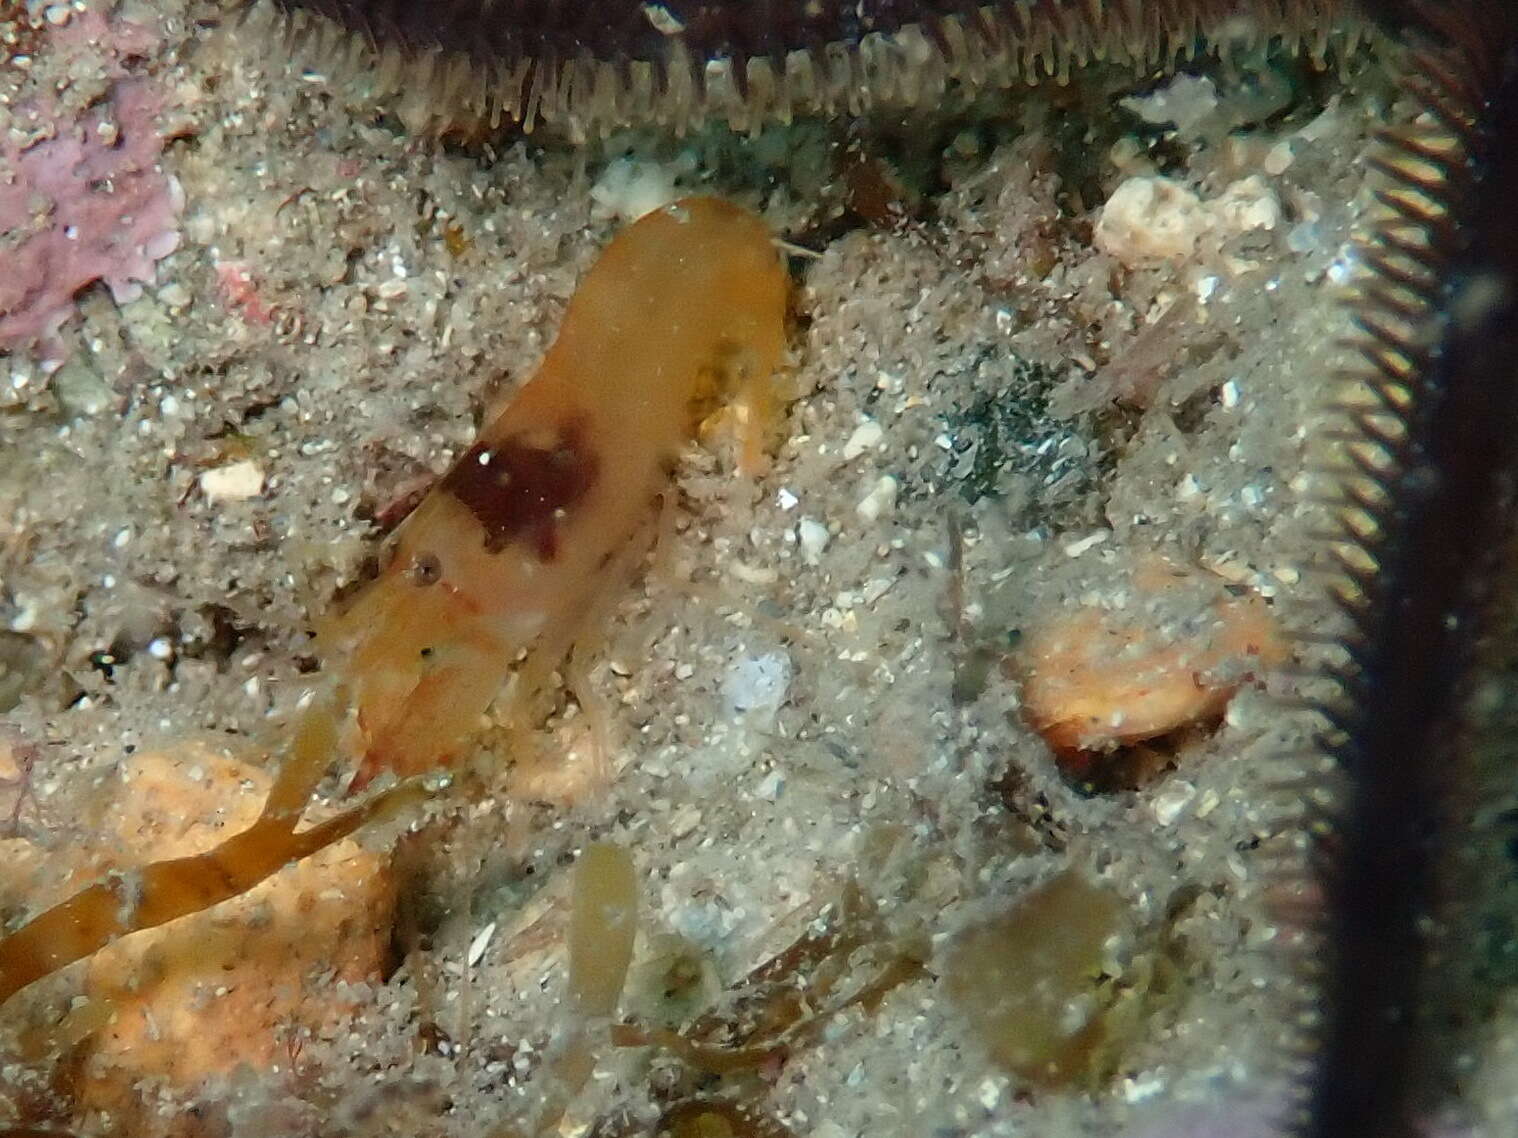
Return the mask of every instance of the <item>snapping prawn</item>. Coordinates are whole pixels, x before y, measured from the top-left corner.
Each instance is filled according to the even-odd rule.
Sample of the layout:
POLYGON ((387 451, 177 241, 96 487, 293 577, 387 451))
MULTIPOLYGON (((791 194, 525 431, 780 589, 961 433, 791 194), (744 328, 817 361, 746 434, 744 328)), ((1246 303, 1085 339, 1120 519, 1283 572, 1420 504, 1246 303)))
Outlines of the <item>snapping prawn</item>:
MULTIPOLYGON (((558 338, 538 371, 394 533, 381 575, 318 635, 323 659, 343 683, 352 712, 344 732, 344 749, 358 758, 357 787, 384 770, 410 776, 455 760, 514 666, 528 677, 546 677, 582 631, 585 616, 617 575, 608 567, 645 521, 682 445, 719 399, 732 399, 753 425, 769 407, 770 382, 784 346, 787 278, 771 236, 758 218, 725 201, 687 198, 644 217, 611 242, 570 301, 558 338)), ((745 456, 752 466, 759 448, 751 430, 745 456)))

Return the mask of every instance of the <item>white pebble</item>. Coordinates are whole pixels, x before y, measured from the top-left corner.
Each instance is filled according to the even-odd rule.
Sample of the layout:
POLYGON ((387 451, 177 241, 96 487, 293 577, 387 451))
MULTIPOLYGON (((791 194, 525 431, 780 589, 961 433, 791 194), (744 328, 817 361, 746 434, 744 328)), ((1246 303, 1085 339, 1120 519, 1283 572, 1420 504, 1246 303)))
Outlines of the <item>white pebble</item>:
POLYGON ((783 777, 778 770, 771 770, 764 777, 755 789, 755 796, 763 800, 773 802, 778 798, 784 782, 783 777))
POLYGON ((864 522, 873 522, 891 511, 896 503, 899 487, 897 479, 889 475, 883 475, 874 486, 856 506, 856 513, 864 522))
POLYGON ((692 832, 701 821, 703 812, 693 804, 687 803, 678 808, 671 816, 669 822, 669 833, 676 838, 681 838, 692 832))
POLYGON ((1294 253, 1305 254, 1318 248, 1322 240, 1322 226, 1317 220, 1304 220, 1293 226, 1288 232, 1286 238, 1287 247, 1294 253))
POLYGON ((1000 1081, 990 1076, 982 1080, 978 1090, 978 1099, 983 1109, 990 1111, 995 1109, 1001 1098, 1002 1088, 1000 1081))
POLYGON ((616 159, 607 166, 590 190, 591 196, 600 212, 628 221, 635 220, 673 201, 680 195, 676 184, 680 176, 694 167, 693 157, 686 155, 669 165, 629 156, 616 159))
POLYGON ((742 656, 726 668, 721 687, 722 697, 729 715, 751 715, 760 720, 771 719, 787 699, 793 668, 790 656, 782 650, 753 656, 742 656))
POLYGON ((1120 104, 1150 125, 1173 124, 1181 137, 1187 139, 1201 135, 1205 127, 1217 117, 1220 102, 1215 84, 1209 78, 1182 75, 1146 96, 1124 98, 1120 104))
POLYGON ((1065 545, 1064 552, 1067 557, 1075 558, 1103 543, 1110 537, 1110 531, 1104 530, 1099 530, 1083 538, 1065 545))
POLYGON ((1266 173, 1272 176, 1279 176, 1292 165, 1294 158, 1291 140, 1287 139, 1276 143, 1267 153, 1261 165, 1266 173))
POLYGON ((245 460, 203 472, 199 478, 201 491, 210 502, 246 500, 261 495, 264 485, 265 475, 261 467, 251 460, 245 460))
POLYGON ((1151 810, 1158 824, 1163 827, 1171 825, 1196 795, 1196 787, 1191 783, 1180 780, 1174 780, 1155 795, 1152 801, 1151 810))
POLYGON ((734 557, 728 562, 727 569, 735 577, 746 584, 758 586, 765 586, 775 584, 779 579, 778 571, 770 567, 751 566, 734 557))
POLYGON ((496 930, 496 922, 490 922, 479 931, 470 943, 467 953, 466 962, 468 967, 474 967, 482 958, 490 941, 496 930))
POLYGON ((1148 261, 1185 258, 1192 254, 1199 234, 1207 228, 1208 220, 1197 195, 1180 183, 1164 177, 1132 177, 1120 184, 1104 206, 1094 232, 1094 242, 1098 248, 1127 265, 1134 265, 1148 261))
POLYGON ((1350 246, 1346 245, 1341 247, 1339 253, 1327 268, 1326 274, 1330 282, 1337 286, 1342 286, 1348 283, 1353 276, 1359 263, 1357 251, 1350 246))
POLYGON ((856 427, 843 446, 842 455, 845 460, 852 460, 879 446, 883 438, 883 429, 876 420, 867 419, 856 427))
POLYGON ((816 520, 804 517, 797 524, 797 536, 804 558, 809 565, 817 565, 830 540, 830 535, 826 526, 816 520))
POLYGON ((1129 1103, 1138 1103, 1153 1097, 1163 1091, 1166 1085, 1164 1079, 1151 1077, 1143 1080, 1136 1080, 1129 1078, 1123 1079, 1123 1098, 1129 1103))
POLYGON ((1273 230, 1281 224, 1283 217, 1282 208, 1278 197, 1261 176, 1253 175, 1228 186, 1210 206, 1218 227, 1226 232, 1241 233, 1258 229, 1273 230))

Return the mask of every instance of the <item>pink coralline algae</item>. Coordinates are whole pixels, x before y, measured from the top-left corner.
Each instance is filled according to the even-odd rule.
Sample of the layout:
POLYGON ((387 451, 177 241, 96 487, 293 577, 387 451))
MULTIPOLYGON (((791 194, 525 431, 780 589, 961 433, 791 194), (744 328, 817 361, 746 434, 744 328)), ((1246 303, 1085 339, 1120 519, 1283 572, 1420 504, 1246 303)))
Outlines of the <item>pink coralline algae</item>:
MULTIPOLYGON (((155 278, 155 264, 178 247, 177 223, 182 200, 178 185, 158 164, 164 142, 156 126, 161 103, 147 79, 122 76, 110 83, 108 98, 76 116, 60 118, 47 94, 19 108, 11 130, 0 132, 0 263, 0 352, 34 345, 44 360, 57 363, 64 353, 56 333, 72 314, 76 293, 98 280, 105 283, 118 303, 133 299, 155 278), (18 129, 23 122, 36 125, 29 132, 18 129)), ((128 37, 118 24, 108 32, 120 44, 128 37)))

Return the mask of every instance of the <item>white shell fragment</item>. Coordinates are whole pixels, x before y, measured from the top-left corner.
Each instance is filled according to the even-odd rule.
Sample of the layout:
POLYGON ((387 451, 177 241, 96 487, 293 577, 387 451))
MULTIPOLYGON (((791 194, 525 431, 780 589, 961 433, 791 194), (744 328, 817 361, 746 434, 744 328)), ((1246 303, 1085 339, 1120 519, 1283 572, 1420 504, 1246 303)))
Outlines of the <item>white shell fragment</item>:
POLYGON ((203 472, 199 478, 199 485, 207 500, 213 503, 246 500, 259 496, 263 491, 265 476, 263 469, 256 463, 250 460, 244 460, 203 472))

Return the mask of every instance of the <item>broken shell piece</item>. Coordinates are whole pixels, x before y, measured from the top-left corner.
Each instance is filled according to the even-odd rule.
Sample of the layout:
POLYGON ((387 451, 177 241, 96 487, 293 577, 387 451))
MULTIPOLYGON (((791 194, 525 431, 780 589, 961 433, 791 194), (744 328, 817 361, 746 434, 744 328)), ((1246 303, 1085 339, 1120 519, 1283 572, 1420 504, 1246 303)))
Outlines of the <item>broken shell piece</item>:
POLYGON ((1157 737, 1220 715, 1241 683, 1286 660, 1284 639, 1267 605, 1255 596, 1235 596, 1217 579, 1154 556, 1133 569, 1126 603, 1120 611, 1089 607, 1062 614, 1031 630, 1012 665, 1023 679, 1023 713, 1028 724, 1065 757, 1105 751, 1157 737))
MULTIPOLYGON (((110 1018, 90 1044, 93 1054, 79 1091, 88 1108, 109 1112, 131 1134, 188 1136, 217 1132, 214 1121, 188 1110, 175 1119, 139 1090, 150 1085, 192 1099, 241 1066, 264 1072, 284 1067, 305 1039, 331 1037, 357 1008, 342 986, 379 978, 387 958, 396 887, 386 859, 348 839, 286 868, 247 893, 201 912, 122 939, 90 959, 85 995, 110 1018)), ((206 747, 192 744, 135 757, 124 767, 122 795, 106 824, 122 854, 123 869, 150 860, 195 855, 254 822, 271 782, 268 773, 206 747)))
POLYGON ((1105 205, 1094 231, 1095 244, 1099 249, 1129 266, 1160 260, 1182 260, 1192 254, 1199 236, 1208 226, 1208 217, 1198 196, 1184 185, 1172 179, 1157 176, 1129 178, 1118 186, 1105 205))
POLYGON ((259 496, 263 491, 265 475, 261 467, 249 459, 204 471, 200 476, 199 481, 202 492, 209 502, 240 501, 259 496))
POLYGON ((1103 208, 1093 234, 1096 247, 1131 268, 1162 261, 1181 262, 1191 257, 1201 245, 1203 251, 1239 234, 1259 229, 1274 230, 1280 226, 1283 216, 1279 198, 1262 176, 1254 175, 1228 185, 1219 196, 1205 201, 1184 184, 1162 176, 1128 178, 1117 187, 1103 208))

